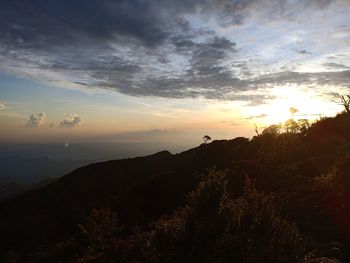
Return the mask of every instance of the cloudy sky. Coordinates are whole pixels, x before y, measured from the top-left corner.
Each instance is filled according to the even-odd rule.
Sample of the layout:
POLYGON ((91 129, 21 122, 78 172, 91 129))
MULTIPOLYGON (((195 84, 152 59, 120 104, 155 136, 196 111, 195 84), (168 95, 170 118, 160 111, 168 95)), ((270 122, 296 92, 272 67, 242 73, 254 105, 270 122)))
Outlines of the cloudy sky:
POLYGON ((350 81, 350 0, 202 0, 74 0, 2 0, 0 7, 0 142, 116 141, 168 141, 184 140, 190 142, 200 141, 202 135, 209 133, 215 139, 254 135, 254 123, 260 127, 284 121, 290 117, 289 107, 298 109, 295 118, 314 118, 333 115, 342 108, 331 100, 335 93, 349 93, 350 81))

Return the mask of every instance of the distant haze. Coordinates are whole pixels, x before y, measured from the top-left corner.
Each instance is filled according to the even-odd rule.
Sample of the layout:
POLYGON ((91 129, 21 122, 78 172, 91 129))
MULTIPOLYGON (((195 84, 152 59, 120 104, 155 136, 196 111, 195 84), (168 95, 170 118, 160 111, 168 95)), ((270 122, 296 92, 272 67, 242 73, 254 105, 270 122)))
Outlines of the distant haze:
POLYGON ((172 144, 165 145, 153 143, 71 143, 67 145, 63 144, 0 144, 0 159, 6 157, 17 156, 27 158, 41 158, 43 157, 55 160, 74 160, 97 161, 125 158, 148 155, 163 150, 168 150, 173 153, 177 153, 188 149, 189 148, 197 145, 172 144))

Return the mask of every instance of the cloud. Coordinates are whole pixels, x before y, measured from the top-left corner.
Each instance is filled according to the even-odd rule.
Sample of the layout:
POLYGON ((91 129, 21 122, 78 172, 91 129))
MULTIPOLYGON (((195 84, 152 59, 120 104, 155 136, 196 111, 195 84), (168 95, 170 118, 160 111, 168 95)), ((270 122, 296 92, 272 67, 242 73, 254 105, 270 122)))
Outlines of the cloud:
POLYGON ((82 119, 76 114, 68 114, 63 121, 60 122, 60 127, 65 128, 70 128, 75 127, 81 125, 82 121, 82 119))
POLYGON ((337 86, 350 87, 350 70, 346 70, 342 71, 335 71, 327 72, 329 71, 319 72, 303 72, 283 71, 275 73, 263 75, 251 81, 247 82, 250 85, 262 85, 271 84, 269 85, 275 84, 280 85, 293 83, 299 85, 309 85, 314 84, 322 86, 331 85, 337 86))
POLYGON ((162 41, 168 35, 164 27, 164 20, 161 25, 161 16, 156 14, 158 8, 149 1, 136 0, 132 1, 123 0, 117 1, 108 0, 85 2, 80 0, 72 2, 67 0, 44 2, 36 0, 28 2, 23 0, 21 1, 1 1, 1 15, 10 28, 4 28, 13 36, 17 35, 23 37, 23 41, 31 43, 33 45, 44 45, 45 40, 51 41, 55 40, 59 41, 58 45, 64 42, 64 36, 70 41, 80 37, 87 37, 103 41, 117 38, 128 37, 135 38, 147 44, 152 45, 162 41), (13 17, 14 13, 21 17, 13 17))
POLYGON ((306 50, 302 50, 297 52, 300 54, 305 55, 312 55, 312 53, 306 50))
POLYGON ((328 62, 330 63, 324 63, 323 65, 329 68, 333 69, 337 69, 344 70, 349 69, 349 67, 342 64, 337 63, 333 62, 328 62))
POLYGON ((30 115, 29 119, 26 125, 28 127, 41 127, 45 121, 46 117, 46 114, 44 113, 37 113, 39 114, 34 114, 30 115))
POLYGON ((5 104, 1 103, 0 104, 0 110, 6 109, 6 108, 5 104))
MULTIPOLYGON (((224 72, 228 72, 228 69, 220 63, 227 56, 229 52, 234 53, 237 51, 234 48, 236 44, 225 38, 221 37, 221 38, 216 37, 203 44, 198 44, 192 47, 192 56, 190 60, 191 67, 188 71, 188 75, 199 78, 203 77, 206 78, 206 82, 212 75, 217 76, 219 73, 222 77, 224 72)), ((227 77, 231 78, 229 75, 227 77)))
POLYGON ((220 123, 224 123, 229 125, 236 126, 242 125, 243 124, 232 121, 223 121, 220 123))
MULTIPOLYGON (((319 29, 323 26, 337 30, 343 14, 338 12, 347 2, 343 0, 311 0, 307 1, 273 0, 215 0, 211 1, 165 0, 146 1, 142 0, 59 1, 17 0, 15 1, 0 1, 0 35, 0 69, 16 75, 35 79, 59 86, 68 86, 86 89, 107 89, 133 96, 156 96, 169 98, 202 97, 209 99, 232 100, 251 100, 252 104, 265 103, 264 97, 253 95, 240 96, 243 91, 253 91, 276 84, 294 83, 299 84, 338 85, 347 86, 349 82, 348 68, 337 66, 334 61, 328 61, 327 72, 305 73, 294 70, 295 64, 300 65, 313 56, 300 56, 300 54, 313 55, 323 52, 333 53, 336 45, 339 49, 339 53, 346 53, 347 41, 332 41, 327 32, 319 29), (339 13, 339 19, 323 19, 328 15, 332 17, 339 13), (321 39, 322 45, 308 39, 321 39), (285 37, 286 27, 290 35, 290 39, 285 37), (301 29, 301 21, 307 21, 301 29), (343 42, 345 47, 339 47, 343 42), (315 47, 321 46, 317 51, 315 47)), ((342 36, 350 36, 346 28, 341 28, 342 36)))
POLYGON ((267 117, 267 114, 258 114, 260 115, 255 115, 249 116, 245 118, 244 119, 244 120, 248 120, 261 119, 267 117))

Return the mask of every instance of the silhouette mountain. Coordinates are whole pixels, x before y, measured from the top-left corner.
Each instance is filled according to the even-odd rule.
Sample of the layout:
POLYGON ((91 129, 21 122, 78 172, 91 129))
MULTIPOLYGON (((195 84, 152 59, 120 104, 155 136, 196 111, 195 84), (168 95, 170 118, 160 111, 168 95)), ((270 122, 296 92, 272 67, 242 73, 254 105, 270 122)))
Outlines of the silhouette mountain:
MULTIPOLYGON (((199 179, 211 169, 232 171, 235 175, 229 185, 234 196, 240 196, 244 190, 244 182, 247 175, 254 180, 258 190, 283 194, 288 191, 302 193, 305 185, 313 178, 327 173, 340 157, 350 152, 350 118, 348 114, 342 113, 333 118, 325 118, 312 125, 305 133, 262 134, 251 139, 240 137, 230 140, 217 140, 177 154, 164 151, 148 156, 95 163, 79 168, 39 189, 32 190, 12 199, 0 202, 0 240, 7 240, 1 243, 0 252, 17 251, 28 252, 48 249, 55 244, 79 235, 79 224, 84 221, 93 208, 110 208, 118 213, 121 223, 126 226, 125 232, 132 233, 137 228, 148 229, 150 223, 163 215, 169 215, 178 207, 185 204, 187 194, 193 190, 199 179)), ((313 225, 310 221, 314 211, 302 212, 306 209, 298 203, 287 209, 286 216, 304 227, 306 233, 324 240, 331 240, 339 233, 338 238, 350 242, 337 224, 319 234, 323 226, 313 225)), ((309 201, 305 199, 305 207, 309 201)), ((326 222, 331 219, 327 215, 326 222)))

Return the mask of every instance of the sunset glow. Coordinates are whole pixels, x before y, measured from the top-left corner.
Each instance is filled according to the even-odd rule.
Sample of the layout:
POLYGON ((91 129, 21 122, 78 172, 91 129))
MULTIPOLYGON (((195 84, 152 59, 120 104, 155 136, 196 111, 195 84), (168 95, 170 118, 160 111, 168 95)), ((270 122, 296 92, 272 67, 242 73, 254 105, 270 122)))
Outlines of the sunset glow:
POLYGON ((276 87, 272 89, 271 93, 275 98, 269 104, 258 109, 256 113, 261 112, 266 112, 266 117, 264 117, 260 124, 270 124, 283 123, 290 118, 301 119, 307 119, 312 121, 321 117, 332 116, 339 112, 339 105, 330 99, 328 101, 314 91, 307 91, 307 87, 301 87, 303 88, 287 86, 285 87, 276 87), (298 110, 293 116, 289 109, 293 107, 298 110))

